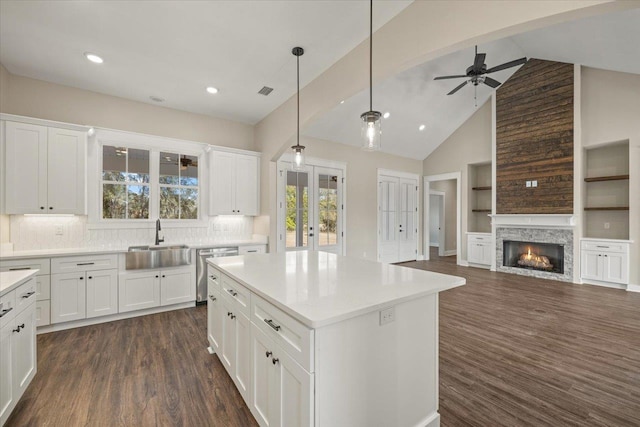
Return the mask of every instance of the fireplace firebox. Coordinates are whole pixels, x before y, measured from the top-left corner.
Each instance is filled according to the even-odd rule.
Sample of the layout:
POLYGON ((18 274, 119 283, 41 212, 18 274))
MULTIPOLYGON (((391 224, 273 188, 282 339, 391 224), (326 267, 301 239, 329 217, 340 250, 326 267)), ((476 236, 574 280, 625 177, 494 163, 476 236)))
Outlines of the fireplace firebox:
POLYGON ((503 265, 507 267, 513 267, 564 274, 564 245, 557 244, 503 240, 503 265))

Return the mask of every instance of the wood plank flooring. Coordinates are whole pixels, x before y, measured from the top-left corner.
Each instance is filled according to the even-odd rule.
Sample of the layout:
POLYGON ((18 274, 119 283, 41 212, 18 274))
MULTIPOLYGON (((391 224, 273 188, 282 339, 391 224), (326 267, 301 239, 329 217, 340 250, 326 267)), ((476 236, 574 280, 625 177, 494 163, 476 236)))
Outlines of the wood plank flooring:
MULTIPOLYGON (((446 259, 405 263, 409 266, 467 277, 467 285, 442 293, 440 299, 440 409, 442 426, 640 426, 640 295, 601 287, 575 285, 457 266, 446 259)), ((38 336, 38 373, 5 426, 251 426, 256 424, 219 360, 206 352, 206 307, 198 307, 38 336)))

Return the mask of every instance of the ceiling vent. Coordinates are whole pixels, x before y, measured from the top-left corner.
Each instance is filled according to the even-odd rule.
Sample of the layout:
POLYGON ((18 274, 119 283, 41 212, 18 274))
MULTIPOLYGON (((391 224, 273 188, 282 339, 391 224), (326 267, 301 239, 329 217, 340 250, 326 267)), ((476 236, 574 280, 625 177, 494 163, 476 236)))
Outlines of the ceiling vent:
POLYGON ((270 94, 273 90, 274 89, 266 86, 264 86, 258 91, 258 95, 259 94, 266 96, 270 94))

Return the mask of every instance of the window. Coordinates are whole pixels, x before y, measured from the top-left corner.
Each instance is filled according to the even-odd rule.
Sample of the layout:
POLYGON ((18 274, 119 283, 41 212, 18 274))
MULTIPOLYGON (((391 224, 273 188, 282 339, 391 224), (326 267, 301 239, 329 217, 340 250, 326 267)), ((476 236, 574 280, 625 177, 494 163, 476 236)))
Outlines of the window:
POLYGON ((182 155, 174 153, 161 152, 159 162, 159 173, 160 195, 159 216, 163 219, 198 219, 198 158, 194 156, 182 155))
POLYGON ((338 198, 338 176, 330 174, 318 174, 318 208, 319 216, 318 245, 321 246, 333 245, 337 244, 338 198))
POLYGON ((309 193, 308 172, 299 172, 287 171, 286 186, 286 248, 295 248, 306 247, 308 244, 308 220, 309 210, 308 197, 309 193))
POLYGON ((107 219, 149 219, 149 201, 150 197, 149 178, 149 151, 137 149, 104 145, 103 150, 102 181, 102 218, 107 219))

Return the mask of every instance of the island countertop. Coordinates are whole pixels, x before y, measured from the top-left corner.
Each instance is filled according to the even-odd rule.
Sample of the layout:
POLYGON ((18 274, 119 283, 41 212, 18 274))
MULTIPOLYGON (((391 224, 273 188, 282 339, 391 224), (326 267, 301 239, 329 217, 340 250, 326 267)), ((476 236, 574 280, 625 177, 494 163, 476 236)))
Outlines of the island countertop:
POLYGON ((35 275, 39 270, 22 270, 20 271, 0 272, 0 297, 8 293, 15 288, 25 280, 35 275))
POLYGON ((296 251, 283 253, 257 254, 229 257, 209 258, 207 262, 222 269, 226 274, 310 328, 318 328, 420 297, 450 289, 467 283, 464 278, 333 254, 319 251, 296 251))

